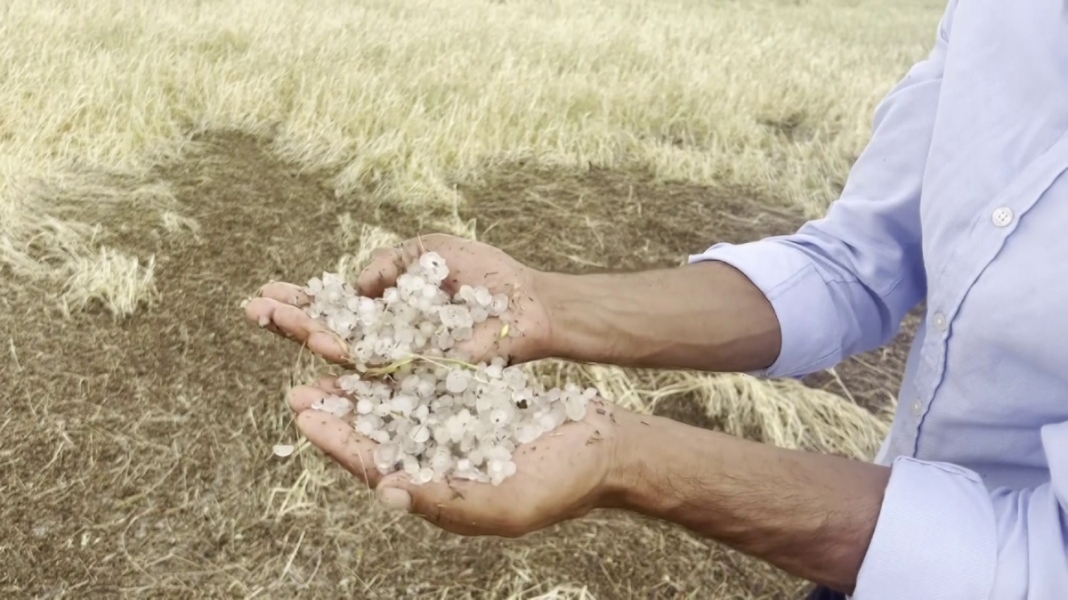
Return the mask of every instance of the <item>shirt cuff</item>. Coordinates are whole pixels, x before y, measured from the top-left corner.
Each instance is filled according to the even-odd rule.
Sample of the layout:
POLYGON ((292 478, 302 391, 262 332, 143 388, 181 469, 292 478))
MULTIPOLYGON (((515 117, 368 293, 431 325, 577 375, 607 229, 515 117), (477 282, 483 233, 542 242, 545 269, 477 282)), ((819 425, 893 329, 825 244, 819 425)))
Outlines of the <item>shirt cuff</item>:
POLYGON ((779 355, 771 367, 747 374, 763 378, 799 377, 833 366, 839 362, 842 354, 839 315, 827 285, 808 256, 788 243, 772 239, 736 245, 726 243, 714 245, 705 252, 688 257, 689 264, 705 261, 716 261, 725 263, 740 271, 756 285, 771 303, 781 328, 782 346, 779 355))
POLYGON ((897 600, 903 598, 918 600, 945 600, 987 598, 991 593, 997 560, 997 536, 994 509, 988 492, 976 473, 948 464, 927 462, 908 457, 895 459, 874 535, 859 572, 853 600, 897 600))

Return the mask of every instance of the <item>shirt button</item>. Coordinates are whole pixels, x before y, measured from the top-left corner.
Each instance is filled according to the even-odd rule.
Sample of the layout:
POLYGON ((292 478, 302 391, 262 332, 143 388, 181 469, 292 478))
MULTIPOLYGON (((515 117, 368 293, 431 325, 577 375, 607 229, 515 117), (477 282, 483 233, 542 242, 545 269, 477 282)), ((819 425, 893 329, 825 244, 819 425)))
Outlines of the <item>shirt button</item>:
POLYGON ((912 406, 912 415, 919 417, 922 411, 922 405, 920 401, 916 400, 912 406))
POLYGON ((940 331, 945 331, 947 327, 947 320, 942 312, 937 312, 934 316, 934 324, 936 328, 940 331))
POLYGON ((1012 210, 1007 207, 1000 207, 993 211, 992 216, 992 221, 995 226, 1000 227, 1004 227, 1008 225, 1012 222, 1014 215, 1012 210))

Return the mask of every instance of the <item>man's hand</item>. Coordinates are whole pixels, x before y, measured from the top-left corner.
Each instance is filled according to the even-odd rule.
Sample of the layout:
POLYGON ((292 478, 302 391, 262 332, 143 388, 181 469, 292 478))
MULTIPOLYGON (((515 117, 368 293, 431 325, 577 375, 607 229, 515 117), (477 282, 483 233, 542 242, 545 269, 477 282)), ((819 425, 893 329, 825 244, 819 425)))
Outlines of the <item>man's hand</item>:
POLYGON ((290 397, 300 431, 316 446, 374 490, 384 504, 415 514, 448 531, 463 535, 517 537, 563 521, 582 517, 595 508, 617 508, 672 522, 768 562, 792 574, 847 592, 851 591, 875 527, 890 469, 849 459, 774 447, 654 416, 636 414, 601 400, 592 401, 584 421, 570 422, 515 450, 516 473, 498 486, 461 480, 415 485, 403 471, 383 477, 374 466, 374 442, 356 433, 346 422, 308 407, 327 394, 343 394, 331 377, 310 386, 295 388, 290 397))
MULTIPOLYGON (((690 369, 704 371, 750 371, 770 366, 780 352, 781 333, 776 315, 768 299, 745 275, 726 264, 714 262, 634 273, 593 275, 571 275, 538 271, 526 266, 492 246, 452 236, 435 234, 409 240, 394 248, 377 250, 354 284, 361 295, 380 296, 415 259, 430 250, 444 257, 451 271, 442 288, 453 294, 463 285, 485 286, 493 293, 510 295, 510 334, 502 337, 502 323, 494 317, 476 326, 472 337, 456 347, 467 352, 470 363, 501 356, 511 364, 547 358, 645 368, 690 369)), ((303 312, 310 299, 294 284, 276 282, 266 285, 246 307, 248 319, 275 332, 307 345, 310 350, 335 363, 347 363, 346 350, 334 335, 303 312)))
POLYGON ((375 442, 357 433, 343 420, 310 408, 315 401, 330 394, 343 395, 334 378, 324 378, 315 385, 295 388, 290 395, 290 405, 297 414, 297 427, 312 443, 373 489, 380 501, 388 506, 413 513, 450 532, 472 536, 486 535, 517 537, 559 522, 583 516, 593 508, 610 503, 617 478, 614 468, 618 451, 618 422, 631 413, 600 400, 590 402, 585 420, 565 424, 528 444, 520 445, 512 455, 518 471, 498 486, 456 479, 417 485, 402 471, 382 477, 374 465, 375 442))
MULTIPOLYGON (((433 234, 409 240, 396 247, 377 249, 353 285, 361 295, 380 297, 385 289, 395 285, 399 275, 424 252, 435 251, 444 258, 451 272, 441 287, 454 295, 462 285, 483 286, 495 294, 502 293, 509 296, 512 321, 508 326, 509 335, 502 335, 503 323, 495 317, 475 326, 473 337, 456 346, 476 362, 500 356, 512 363, 522 362, 545 357, 550 345, 551 325, 537 288, 538 272, 524 265, 492 246, 444 234, 433 234)), ((339 343, 335 336, 307 315, 303 309, 310 301, 301 287, 290 283, 272 282, 262 288, 259 297, 252 299, 245 308, 248 319, 281 335, 307 345, 310 350, 335 363, 347 363, 346 348, 339 343)))

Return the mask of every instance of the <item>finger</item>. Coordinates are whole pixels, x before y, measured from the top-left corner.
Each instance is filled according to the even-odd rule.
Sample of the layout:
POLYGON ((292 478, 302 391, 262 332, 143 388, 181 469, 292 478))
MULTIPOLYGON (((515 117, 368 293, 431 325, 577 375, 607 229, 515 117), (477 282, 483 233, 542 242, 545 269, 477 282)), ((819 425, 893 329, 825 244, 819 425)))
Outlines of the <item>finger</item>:
POLYGON ((410 513, 412 509, 412 500, 411 496, 406 490, 395 487, 386 487, 384 488, 380 485, 376 490, 376 496, 380 503, 392 510, 403 512, 410 513))
POLYGON ((291 336, 297 341, 306 342, 313 333, 325 332, 326 328, 322 324, 311 317, 301 309, 292 305, 271 300, 272 304, 269 308, 271 322, 282 331, 291 336))
POLYGON ((246 306, 246 317, 262 327, 270 327, 281 335, 303 342, 307 340, 309 332, 325 329, 301 309, 291 304, 267 297, 259 297, 250 300, 246 306))
POLYGON ((463 519, 457 519, 458 509, 454 502, 465 494, 461 488, 465 482, 435 482, 416 485, 405 472, 394 472, 384 477, 376 488, 376 498, 388 508, 411 513, 423 518, 435 525, 453 533, 467 533, 468 529, 464 525, 463 519))
POLYGON ((298 429, 309 441, 351 473, 371 487, 376 487, 382 476, 375 467, 373 455, 376 444, 371 440, 357 433, 345 422, 325 412, 313 410, 306 410, 298 414, 296 421, 298 429))
POLYGON ((409 240, 397 246, 390 248, 379 248, 372 253, 370 262, 357 277, 355 287, 361 295, 373 297, 380 297, 387 288, 395 285, 398 277, 406 270, 408 266, 420 256, 420 246, 417 240, 409 240))
POLYGON ((488 534, 508 536, 513 535, 516 529, 506 515, 506 506, 512 503, 509 494, 499 486, 456 479, 416 485, 405 472, 395 472, 384 477, 376 488, 376 498, 387 507, 412 513, 447 531, 463 535, 481 535, 488 534))
POLYGON ((303 288, 294 284, 283 282, 271 282, 266 285, 260 290, 259 297, 268 298, 275 300, 279 302, 303 308, 307 306, 311 303, 311 297, 306 293, 303 288))
POLYGON ((279 330, 271 321, 271 316, 275 303, 289 304, 303 308, 310 304, 311 298, 298 286, 283 282, 271 282, 261 288, 256 298, 251 298, 246 304, 246 315, 249 320, 280 335, 288 337, 286 333, 279 330))
POLYGON ((339 338, 319 322, 312 318, 301 309, 295 306, 264 298, 259 298, 249 303, 247 310, 256 321, 262 324, 265 318, 283 335, 298 342, 306 344, 311 351, 334 363, 347 363, 347 349, 341 342, 339 338))
POLYGON ((275 309, 280 303, 276 300, 262 297, 258 297, 250 300, 245 306, 245 310, 246 318, 252 322, 257 324, 261 327, 270 327, 277 332, 272 323, 272 316, 275 309))
POLYGON ((302 385, 292 388, 288 395, 288 402, 291 409, 295 412, 299 413, 309 409, 318 401, 329 396, 340 395, 344 394, 342 390, 335 388, 329 388, 317 386, 302 385))

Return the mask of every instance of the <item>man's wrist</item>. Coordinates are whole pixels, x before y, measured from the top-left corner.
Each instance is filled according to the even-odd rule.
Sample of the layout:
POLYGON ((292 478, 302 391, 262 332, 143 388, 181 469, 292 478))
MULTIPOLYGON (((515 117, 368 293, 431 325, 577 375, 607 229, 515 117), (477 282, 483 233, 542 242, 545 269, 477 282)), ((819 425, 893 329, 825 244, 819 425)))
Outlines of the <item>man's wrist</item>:
POLYGON ((661 517, 673 500, 666 492, 661 477, 667 465, 663 464, 660 453, 671 440, 673 433, 668 429, 674 426, 685 426, 665 418, 625 411, 616 411, 614 415, 617 429, 614 436, 610 468, 599 497, 598 507, 625 510, 649 516, 661 517))
POLYGON ((576 317, 573 306, 579 294, 580 280, 582 276, 546 271, 539 271, 534 274, 535 292, 545 311, 547 322, 535 345, 533 360, 551 358, 579 360, 588 360, 577 337, 574 322, 576 317))

